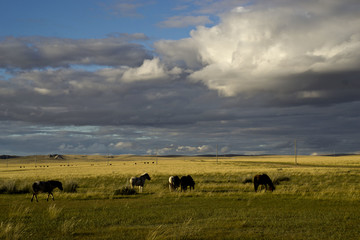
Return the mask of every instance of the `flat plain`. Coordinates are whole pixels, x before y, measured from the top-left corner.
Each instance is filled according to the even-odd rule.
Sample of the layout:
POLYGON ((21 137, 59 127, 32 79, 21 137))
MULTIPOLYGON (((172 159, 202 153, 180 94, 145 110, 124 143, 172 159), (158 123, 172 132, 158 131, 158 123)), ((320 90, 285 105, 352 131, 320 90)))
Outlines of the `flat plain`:
POLYGON ((67 155, 62 159, 51 159, 47 156, 30 156, 0 160, 0 239, 360 239, 360 155, 334 156, 298 156, 296 165, 293 156, 242 156, 216 157, 188 156, 164 157, 123 155, 119 156, 75 155, 67 155), (46 201, 47 194, 39 194, 39 202, 31 202, 31 185, 35 180, 60 180, 64 186, 64 191, 54 190, 55 201, 46 201), (196 183, 194 191, 170 192, 168 186, 168 178, 172 175, 182 176, 191 174, 196 183), (267 173, 276 184, 276 190, 272 192, 263 190, 255 193, 252 183, 247 182, 260 173, 267 173), (145 171, 151 176, 151 180, 146 182, 142 193, 128 194, 122 190, 129 188, 129 177, 142 175, 145 171))

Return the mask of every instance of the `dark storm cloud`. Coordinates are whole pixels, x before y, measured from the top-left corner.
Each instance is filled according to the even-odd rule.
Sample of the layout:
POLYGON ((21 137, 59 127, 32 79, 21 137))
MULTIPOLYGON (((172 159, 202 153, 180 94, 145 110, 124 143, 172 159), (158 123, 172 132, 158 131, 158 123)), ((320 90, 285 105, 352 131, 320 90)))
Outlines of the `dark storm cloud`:
POLYGON ((69 39, 57 38, 35 37, 7 37, 0 40, 0 68, 13 69, 27 69, 53 67, 67 67, 74 64, 79 65, 93 65, 116 66, 126 65, 127 66, 139 66, 146 59, 152 58, 149 52, 142 45, 131 43, 131 40, 146 39, 141 33, 136 35, 119 35, 102 39, 69 39))
POLYGON ((1 101, 0 110, 0 118, 6 120, 27 121, 27 122, 65 125, 69 124, 82 125, 122 125, 126 124, 155 126, 193 123, 207 116, 202 115, 210 109, 216 110, 212 115, 216 116, 217 96, 215 92, 211 92, 202 85, 191 84, 181 80, 157 80, 128 82, 120 80, 125 71, 111 70, 102 70, 95 72, 82 71, 68 69, 56 70, 33 71, 19 74, 10 81, 0 81, 0 89, 4 90, 0 97, 1 101), (203 104, 210 104, 209 107, 203 104))

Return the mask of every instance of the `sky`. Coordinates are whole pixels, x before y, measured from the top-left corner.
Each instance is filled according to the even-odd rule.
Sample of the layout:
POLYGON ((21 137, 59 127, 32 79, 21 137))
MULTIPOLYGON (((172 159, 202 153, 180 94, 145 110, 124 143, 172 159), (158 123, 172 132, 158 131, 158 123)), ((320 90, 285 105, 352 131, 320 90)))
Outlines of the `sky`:
POLYGON ((1 0, 0 8, 0 154, 21 155, 44 154, 139 154, 184 155, 215 154, 218 148, 219 154, 294 154, 295 142, 298 155, 342 154, 360 153, 360 2, 356 0, 178 0, 171 1, 149 0, 78 0, 49 1, 1 0))

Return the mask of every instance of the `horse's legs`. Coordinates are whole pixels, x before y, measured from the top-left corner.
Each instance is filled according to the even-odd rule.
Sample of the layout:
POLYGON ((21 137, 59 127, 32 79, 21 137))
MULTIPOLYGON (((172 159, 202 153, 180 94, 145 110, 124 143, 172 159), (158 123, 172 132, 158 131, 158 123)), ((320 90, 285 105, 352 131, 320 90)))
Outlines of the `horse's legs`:
POLYGON ((256 193, 259 185, 258 184, 258 183, 254 183, 254 188, 256 193))
POLYGON ((51 195, 53 200, 54 200, 54 197, 52 192, 50 192, 48 193, 47 202, 49 199, 50 194, 51 195))
POLYGON ((38 201, 37 194, 33 193, 33 195, 31 199, 31 203, 33 200, 34 196, 35 196, 37 203, 38 201))

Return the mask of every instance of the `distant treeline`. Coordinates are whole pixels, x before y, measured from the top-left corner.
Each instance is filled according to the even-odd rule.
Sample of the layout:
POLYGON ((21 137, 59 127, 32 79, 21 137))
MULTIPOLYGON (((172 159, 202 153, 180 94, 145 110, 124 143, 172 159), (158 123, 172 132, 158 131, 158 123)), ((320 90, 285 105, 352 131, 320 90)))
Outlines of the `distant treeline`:
POLYGON ((11 155, 0 155, 0 159, 5 159, 16 158, 19 156, 11 155))

